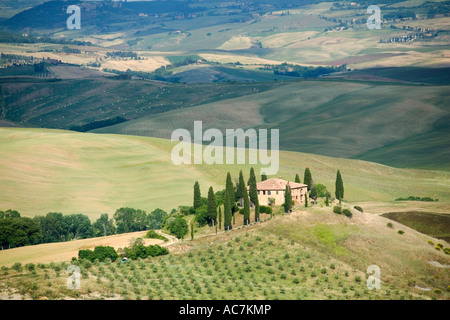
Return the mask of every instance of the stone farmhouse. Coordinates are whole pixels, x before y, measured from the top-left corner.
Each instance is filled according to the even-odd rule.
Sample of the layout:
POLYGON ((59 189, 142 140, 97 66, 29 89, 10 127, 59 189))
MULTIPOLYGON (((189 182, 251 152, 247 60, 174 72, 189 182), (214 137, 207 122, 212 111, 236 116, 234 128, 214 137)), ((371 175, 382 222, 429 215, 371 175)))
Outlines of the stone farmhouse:
POLYGON ((304 203, 307 195, 307 185, 288 181, 281 178, 272 178, 267 180, 257 183, 257 187, 258 199, 260 205, 269 205, 269 199, 274 197, 275 201, 274 205, 281 205, 284 201, 284 194, 286 189, 286 185, 289 184, 291 191, 292 199, 296 205, 297 204, 304 203))

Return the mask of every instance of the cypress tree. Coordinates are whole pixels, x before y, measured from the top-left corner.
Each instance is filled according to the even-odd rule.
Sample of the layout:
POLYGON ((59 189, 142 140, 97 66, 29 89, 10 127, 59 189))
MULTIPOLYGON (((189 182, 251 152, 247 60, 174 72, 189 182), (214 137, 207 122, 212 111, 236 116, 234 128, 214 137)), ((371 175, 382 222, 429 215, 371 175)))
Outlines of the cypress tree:
POLYGON ((191 231, 191 240, 195 239, 194 238, 194 222, 195 218, 194 217, 191 221, 190 225, 191 231))
MULTIPOLYGON (((226 196, 224 200, 225 202, 227 198, 230 207, 230 211, 232 216, 232 218, 234 218, 235 200, 235 194, 234 185, 232 181, 230 173, 228 171, 227 175, 226 184, 226 196)), ((224 213, 224 218, 226 215, 226 213, 224 213)), ((231 218, 230 221, 231 223, 231 218)))
POLYGON ((286 186, 285 193, 285 197, 284 208, 286 213, 287 213, 291 210, 292 204, 292 200, 291 189, 289 183, 286 186))
POLYGON ((250 171, 249 186, 249 193, 250 201, 254 204, 255 208, 255 221, 258 222, 259 220, 259 204, 257 191, 256 178, 253 167, 250 171))
POLYGON ((245 191, 246 193, 246 188, 243 176, 242 170, 240 170, 239 176, 239 180, 236 195, 236 197, 240 199, 240 206, 243 206, 243 202, 245 191))
POLYGON ((248 225, 250 221, 250 209, 249 198, 248 193, 246 188, 244 188, 244 215, 243 213, 244 219, 244 225, 248 225))
POLYGON ((219 206, 219 229, 221 229, 222 225, 222 213, 221 206, 219 206))
POLYGON ((230 204, 230 208, 232 207, 235 201, 235 195, 234 186, 231 177, 230 173, 228 171, 226 181, 226 189, 227 195, 224 200, 224 202, 227 198, 230 204))
POLYGON ((300 179, 298 174, 296 174, 295 179, 296 184, 297 183, 301 183, 300 179))
POLYGON ((308 192, 311 189, 312 177, 311 173, 309 168, 306 168, 304 174, 304 185, 305 183, 308 187, 308 192))
POLYGON ((230 201, 226 199, 229 199, 228 191, 227 188, 225 192, 224 211, 224 230, 226 230, 226 231, 232 228, 231 223, 232 216, 231 209, 230 201))
POLYGON ((335 195, 339 202, 340 203, 344 196, 344 190, 343 181, 339 170, 338 169, 337 173, 335 185, 335 195))
POLYGON ((212 186, 209 189, 208 193, 207 210, 208 219, 212 222, 212 226, 213 225, 216 223, 217 217, 217 208, 215 196, 212 186))
POLYGON ((194 185, 194 191, 193 208, 195 209, 199 208, 201 205, 201 198, 200 187, 198 181, 196 181, 194 185))
POLYGON ((259 215, 260 213, 259 202, 257 198, 255 205, 255 221, 258 222, 259 222, 259 215))
POLYGON ((308 195, 306 192, 305 197, 305 207, 308 207, 308 195))

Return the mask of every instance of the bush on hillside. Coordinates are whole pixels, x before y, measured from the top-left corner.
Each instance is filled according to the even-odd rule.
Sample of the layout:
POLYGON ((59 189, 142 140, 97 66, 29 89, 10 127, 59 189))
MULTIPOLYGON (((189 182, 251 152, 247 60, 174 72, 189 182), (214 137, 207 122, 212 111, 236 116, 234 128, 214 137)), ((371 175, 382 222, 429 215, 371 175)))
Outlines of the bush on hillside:
POLYGON ((352 214, 350 210, 348 209, 344 209, 343 212, 344 215, 350 218, 352 217, 352 214))
POLYGON ((341 214, 342 212, 342 208, 339 206, 334 206, 333 208, 333 212, 337 214, 341 214))
POLYGON ((260 206, 260 213, 264 213, 268 214, 272 213, 272 208, 267 206, 261 205, 260 206))
POLYGON ((357 211, 363 212, 363 209, 359 206, 354 206, 354 209, 359 210, 357 211))
POLYGON ((83 250, 79 250, 78 255, 78 259, 80 260, 84 259, 89 261, 94 262, 95 260, 104 261, 108 258, 112 261, 116 261, 118 257, 118 255, 114 248, 110 246, 98 246, 94 248, 94 251, 87 249, 83 250))
POLYGON ((153 230, 149 230, 146 235, 145 238, 155 239, 159 239, 164 241, 165 242, 169 241, 168 240, 168 239, 160 234, 153 230))

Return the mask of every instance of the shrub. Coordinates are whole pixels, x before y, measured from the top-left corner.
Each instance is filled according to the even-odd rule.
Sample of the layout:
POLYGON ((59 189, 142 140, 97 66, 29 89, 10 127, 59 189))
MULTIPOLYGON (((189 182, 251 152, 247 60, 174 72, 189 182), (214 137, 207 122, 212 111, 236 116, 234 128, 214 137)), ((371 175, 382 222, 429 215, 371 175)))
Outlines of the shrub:
POLYGON ((434 245, 434 242, 432 240, 428 240, 428 244, 433 245, 434 245))
POLYGON ((363 212, 363 209, 359 206, 354 206, 354 209, 359 210, 357 211, 363 212))
POLYGON ((79 250, 78 255, 78 259, 80 260, 84 259, 93 262, 96 260, 101 261, 106 261, 107 258, 111 259, 111 261, 116 261, 119 256, 118 255, 114 248, 110 246, 98 246, 94 248, 94 252, 88 249, 84 250, 79 250))
POLYGON ((437 243, 437 246, 441 248, 442 250, 444 247, 442 243, 441 243, 437 243))
POLYGON ((450 255, 450 248, 444 248, 444 250, 443 250, 445 254, 450 255))
POLYGON ((333 212, 337 214, 341 214, 342 212, 342 208, 339 206, 334 206, 333 208, 333 212))
POLYGON ((359 283, 360 281, 361 283, 361 277, 359 276, 355 276, 355 281, 359 283))
POLYGON ((404 231, 402 230, 398 230, 398 234, 403 235, 404 233, 404 231))
POLYGON ((434 248, 438 251, 440 251, 442 249, 438 246, 437 246, 434 248))
POLYGON ((260 205, 259 210, 260 208, 260 213, 264 213, 268 214, 272 213, 272 208, 268 206, 260 205))
POLYGON ((19 262, 17 262, 13 264, 12 269, 18 272, 21 272, 23 268, 22 269, 22 264, 19 262))
POLYGON ((392 228, 393 228, 393 224, 390 222, 388 222, 387 225, 387 227, 392 228))
POLYGON ((168 240, 167 238, 159 234, 155 231, 153 230, 149 230, 146 235, 145 238, 155 239, 159 239, 164 241, 165 242, 169 241, 168 240))
POLYGON ((343 211, 344 215, 350 218, 352 217, 352 214, 350 210, 348 209, 344 209, 343 211))
POLYGON ((35 265, 33 263, 29 263, 25 265, 25 268, 30 272, 34 271, 35 269, 35 265))

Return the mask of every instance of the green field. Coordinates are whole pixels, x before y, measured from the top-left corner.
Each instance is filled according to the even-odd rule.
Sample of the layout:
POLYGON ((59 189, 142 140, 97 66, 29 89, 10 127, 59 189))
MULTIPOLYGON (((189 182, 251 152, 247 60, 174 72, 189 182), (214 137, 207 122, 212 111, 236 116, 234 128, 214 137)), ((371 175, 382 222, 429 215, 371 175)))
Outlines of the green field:
MULTIPOLYGON (((168 211, 181 205, 190 205, 192 201, 192 190, 195 180, 199 180, 203 196, 211 185, 216 190, 224 188, 227 171, 236 179, 241 168, 247 177, 251 165, 174 165, 171 160, 171 152, 176 143, 169 140, 132 136, 108 135, 37 129, 1 128, 0 133, 0 146, 2 153, 0 160, 0 210, 16 209, 24 216, 44 215, 48 212, 81 213, 88 215, 92 219, 97 219, 101 213, 113 214, 117 208, 126 206, 143 209, 149 212, 158 207, 168 211)), ((293 180, 297 172, 302 177, 306 167, 310 167, 315 182, 324 184, 333 194, 336 171, 340 168, 345 184, 345 199, 352 202, 371 201, 392 201, 397 198, 411 195, 437 197, 440 203, 446 203, 450 200, 448 191, 450 184, 447 171, 399 169, 365 161, 334 158, 303 153, 280 151, 280 170, 277 176, 293 180)), ((260 165, 254 165, 258 176, 260 165)))

